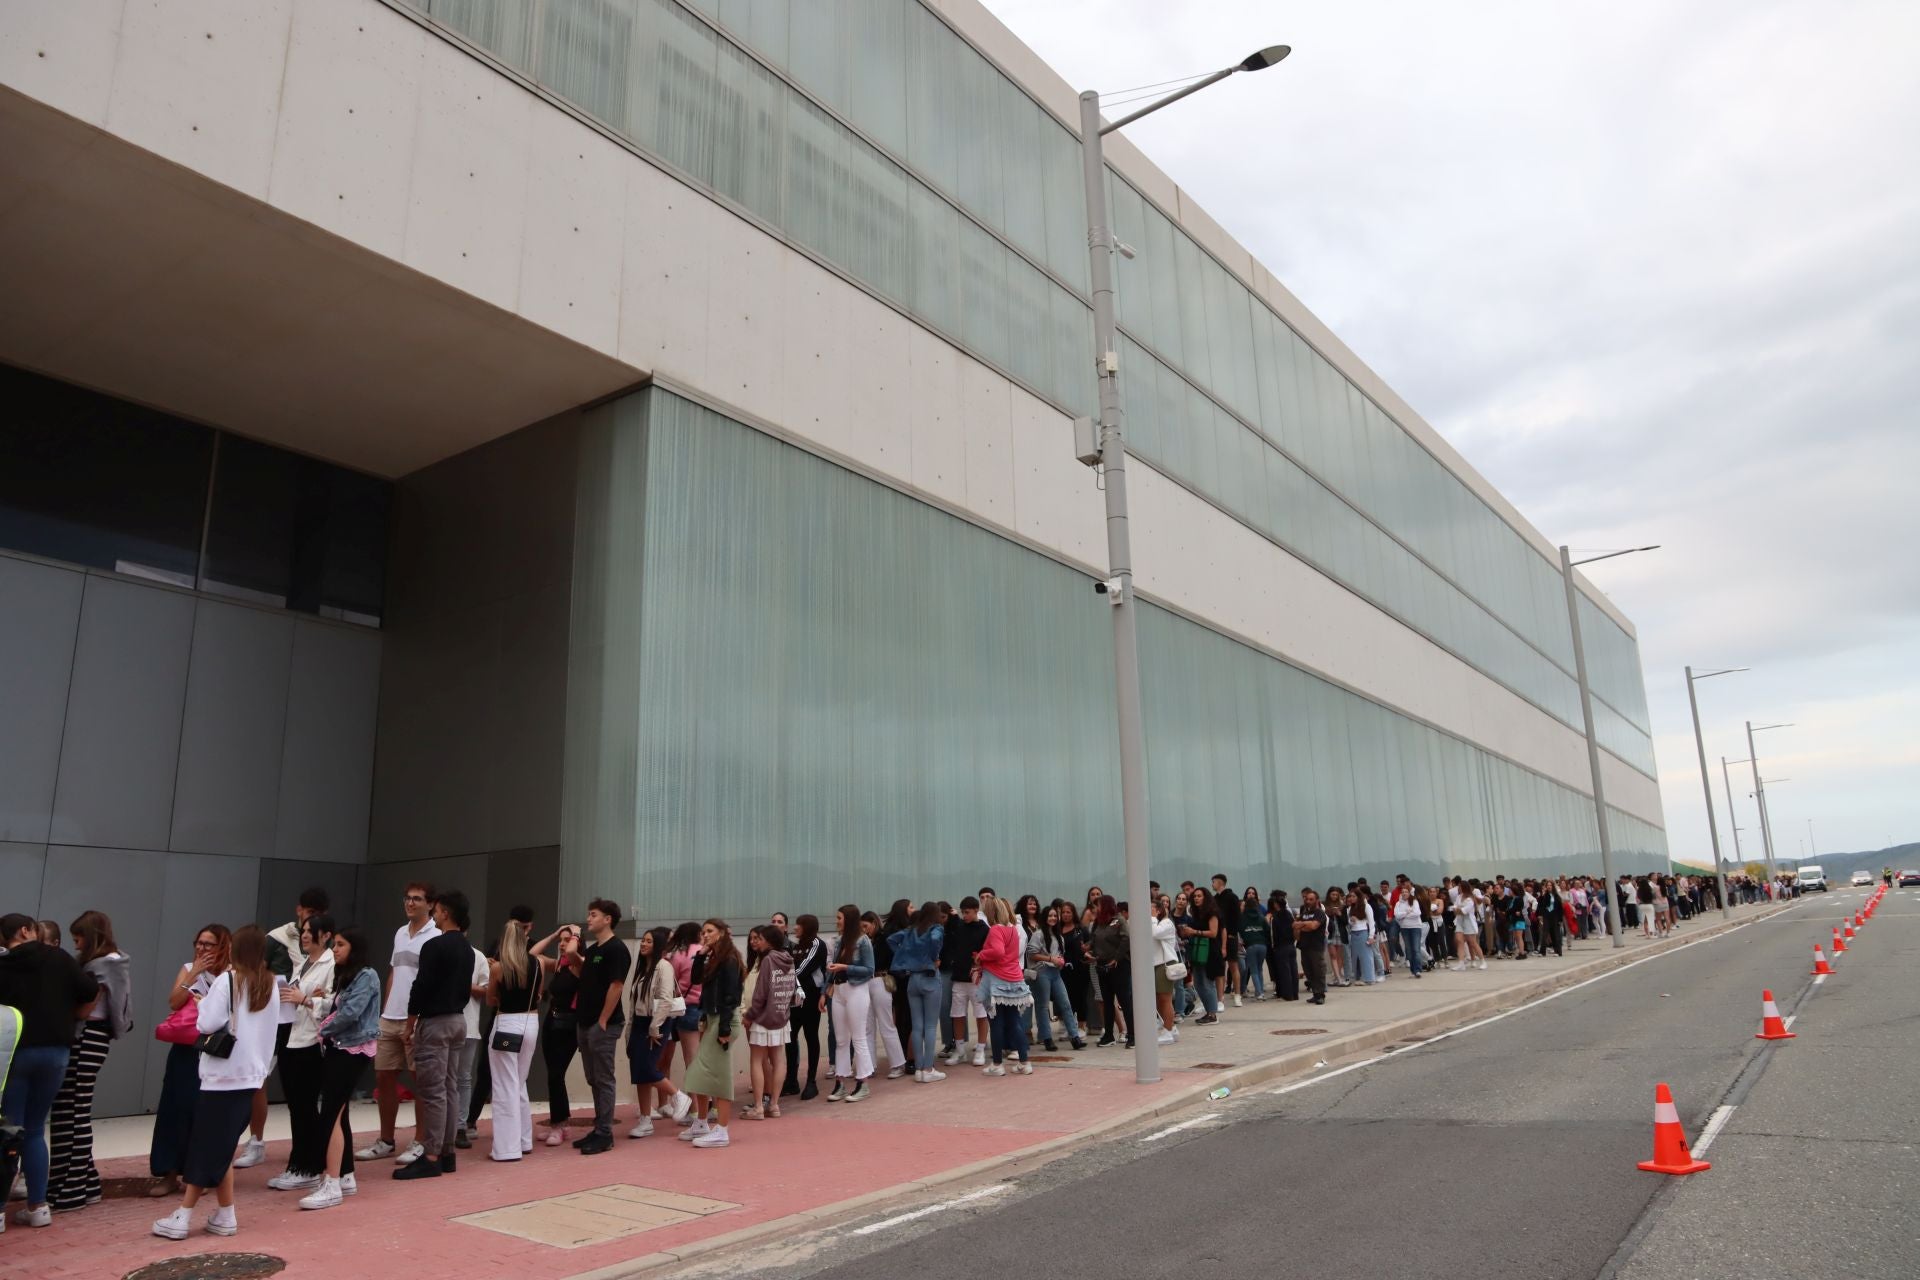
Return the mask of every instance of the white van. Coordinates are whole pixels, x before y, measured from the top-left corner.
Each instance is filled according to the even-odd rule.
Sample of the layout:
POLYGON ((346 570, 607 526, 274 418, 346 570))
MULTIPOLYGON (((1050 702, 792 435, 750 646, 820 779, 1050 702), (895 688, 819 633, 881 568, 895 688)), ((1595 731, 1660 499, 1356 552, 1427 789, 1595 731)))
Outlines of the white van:
POLYGON ((1822 892, 1827 892, 1829 888, 1823 869, 1817 865, 1801 865, 1796 875, 1796 881, 1802 894, 1817 889, 1822 892))

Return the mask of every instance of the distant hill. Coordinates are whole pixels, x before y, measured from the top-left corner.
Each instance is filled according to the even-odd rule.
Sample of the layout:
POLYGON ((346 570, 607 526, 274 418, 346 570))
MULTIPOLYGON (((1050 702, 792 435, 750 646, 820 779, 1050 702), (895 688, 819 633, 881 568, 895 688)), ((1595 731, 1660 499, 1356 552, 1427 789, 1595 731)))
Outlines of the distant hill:
POLYGON ((1885 867, 1892 867, 1896 872, 1908 868, 1920 868, 1920 842, 1910 842, 1879 850, 1828 854, 1802 859, 1781 859, 1780 864, 1783 870, 1792 867, 1796 868, 1803 863, 1820 865, 1830 880, 1847 880, 1855 870, 1866 870, 1877 878, 1885 867))

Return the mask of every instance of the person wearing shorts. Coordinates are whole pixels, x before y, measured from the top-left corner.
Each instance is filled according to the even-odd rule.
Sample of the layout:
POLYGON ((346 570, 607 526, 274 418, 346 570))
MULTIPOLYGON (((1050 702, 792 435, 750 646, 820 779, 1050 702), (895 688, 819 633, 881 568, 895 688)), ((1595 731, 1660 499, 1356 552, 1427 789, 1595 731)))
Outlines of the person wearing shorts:
MULTIPOLYGON (((429 883, 414 881, 404 887, 403 905, 407 920, 395 933, 391 964, 379 1024, 375 1056, 376 1097, 381 1131, 376 1143, 354 1153, 357 1161, 371 1161, 394 1155, 400 1072, 412 1070, 410 1042, 407 1033, 407 1009, 422 947, 441 932, 430 919, 435 890, 429 883)), ((415 1141, 406 1154, 405 1163, 418 1158, 422 1147, 415 1141)))
POLYGON ((948 921, 942 947, 941 969, 951 980, 950 1014, 955 1044, 947 1062, 956 1066, 967 1057, 967 1031, 970 1019, 977 1032, 972 1051, 974 1064, 984 1066, 990 1033, 987 1013, 972 977, 974 957, 987 940, 988 925, 981 917, 979 898, 968 896, 961 901, 959 917, 948 921))

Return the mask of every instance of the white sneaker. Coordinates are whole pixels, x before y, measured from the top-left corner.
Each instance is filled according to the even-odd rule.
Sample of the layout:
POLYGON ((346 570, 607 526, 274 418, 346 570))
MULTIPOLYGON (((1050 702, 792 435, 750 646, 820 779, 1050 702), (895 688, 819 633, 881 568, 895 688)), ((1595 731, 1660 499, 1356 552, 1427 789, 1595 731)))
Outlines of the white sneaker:
POLYGON ((1483 971, 1488 969, 1488 964, 1485 959, 1481 959, 1477 965, 1477 969, 1483 971))
POLYGON ((666 1112, 677 1124, 686 1124, 693 1104, 691 1096, 684 1092, 677 1092, 667 1105, 666 1112))
POLYGON ((387 1158, 394 1154, 395 1146, 392 1141, 385 1139, 379 1139, 364 1149, 357 1150, 354 1154, 357 1161, 372 1161, 387 1158))
POLYGON ((322 1175, 303 1175, 288 1171, 269 1180, 268 1188, 278 1190, 309 1190, 319 1186, 322 1181, 322 1175))
POLYGON ((1232 999, 1233 1007, 1238 1008, 1243 1007, 1242 996, 1238 993, 1234 993, 1232 999))
POLYGON ((354 1196, 357 1192, 357 1175, 350 1173, 344 1175, 338 1180, 340 1192, 344 1196, 354 1196))
POLYGON ((900 1065, 892 1065, 889 1070, 886 1077, 889 1081, 901 1078, 905 1073, 905 1068, 900 1065))
POLYGON ((1171 1045, 1177 1041, 1172 1031, 1163 1029, 1156 1037, 1156 1042, 1161 1045, 1171 1045))
POLYGON ((722 1148, 727 1146, 731 1143, 727 1126, 713 1126, 706 1132, 692 1141, 692 1146, 703 1149, 722 1148))
POLYGON ((987 1048, 983 1045, 976 1045, 973 1054, 973 1065, 978 1066, 985 1066, 987 1062, 987 1048))
POLYGON ((931 1069, 923 1073, 924 1082, 929 1083, 934 1083, 947 1079, 946 1073, 940 1071, 936 1069, 931 1069))
POLYGON ((670 1109, 666 1106, 657 1106, 648 1112, 646 1119, 661 1119, 670 1118, 670 1109))
POLYGON ((697 1119, 677 1136, 680 1141, 691 1142, 711 1132, 709 1125, 704 1119, 697 1119))
POLYGON ((299 1201, 299 1207, 303 1210, 318 1210, 336 1207, 342 1203, 343 1193, 339 1180, 325 1178, 317 1189, 299 1201))
POLYGON ((651 1117, 643 1119, 631 1129, 627 1135, 629 1139, 640 1139, 651 1136, 654 1131, 651 1117))
POLYGON ((260 1139, 250 1139, 244 1145, 240 1153, 232 1160, 233 1168, 242 1169, 256 1166, 266 1159, 266 1150, 264 1141, 260 1139))
POLYGON ((1013 1074, 1031 1076, 1034 1070, 1030 1062, 1016 1062, 1011 1065, 1010 1069, 1013 1074))
POLYGON ((221 1236, 230 1237, 237 1233, 237 1218, 234 1206, 225 1206, 217 1209, 207 1222, 205 1229, 209 1233, 221 1236))
POLYGON ((1462 963, 1457 963, 1448 964, 1448 970, 1456 972, 1463 971, 1467 967, 1462 963))
POLYGON ((396 1158, 396 1166, 406 1166, 412 1164, 424 1155, 424 1149, 421 1143, 415 1142, 404 1152, 396 1158))
POLYGON ((15 1211, 12 1220, 15 1224, 35 1228, 42 1228, 50 1226, 52 1222, 52 1213, 50 1205, 43 1204, 35 1208, 23 1208, 15 1211))
POLYGON ((1006 1068, 1002 1065, 998 1064, 993 1064, 985 1067, 982 1073, 985 1076, 1005 1076, 1007 1072, 1006 1068))
POLYGON ((185 1240, 190 1230, 191 1220, 190 1212, 184 1208, 177 1208, 171 1213, 152 1223, 152 1234, 172 1240, 185 1240))
MULTIPOLYGON (((957 1044, 941 1054, 948 1065, 960 1065, 966 1057, 966 1048, 964 1044, 957 1044)), ((23 1190, 21 1198, 25 1196, 23 1190)))

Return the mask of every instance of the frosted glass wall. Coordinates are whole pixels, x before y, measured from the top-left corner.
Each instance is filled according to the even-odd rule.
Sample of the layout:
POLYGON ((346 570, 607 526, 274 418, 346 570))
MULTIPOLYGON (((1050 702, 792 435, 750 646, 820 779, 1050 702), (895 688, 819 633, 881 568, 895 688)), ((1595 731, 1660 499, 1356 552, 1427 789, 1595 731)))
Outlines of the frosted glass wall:
MULTIPOLYGON (((1094 401, 1078 138, 917 0, 406 0, 409 7, 482 49, 1071 414, 1091 413, 1094 401)), ((1571 727, 1582 724, 1558 569, 1138 190, 1109 172, 1113 227, 1140 254, 1117 267, 1129 449, 1571 727)), ((1613 620, 1589 605, 1585 626, 1601 744, 1649 777, 1655 768, 1637 646, 1613 620)))
MULTIPOLYGON (((575 669, 571 672, 563 901, 601 892, 627 898, 648 918, 720 913, 736 917, 934 895, 955 899, 981 885, 1062 895, 1117 881, 1121 855, 1108 613, 1080 573, 941 511, 665 392, 649 391, 594 412, 582 454, 582 515, 576 538, 575 669)), ((1585 797, 1173 614, 1147 607, 1142 634, 1156 875, 1165 882, 1224 871, 1238 883, 1295 888, 1363 875, 1589 870, 1597 865, 1591 803, 1585 797)), ((1616 812, 1624 869, 1665 865, 1664 837, 1616 812)))

